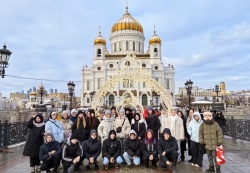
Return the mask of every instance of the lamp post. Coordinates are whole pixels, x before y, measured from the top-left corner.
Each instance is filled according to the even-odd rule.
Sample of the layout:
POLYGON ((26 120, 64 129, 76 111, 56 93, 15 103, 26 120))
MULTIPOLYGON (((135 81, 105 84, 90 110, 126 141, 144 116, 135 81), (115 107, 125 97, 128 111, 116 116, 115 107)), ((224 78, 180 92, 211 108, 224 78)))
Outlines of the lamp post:
POLYGON ((68 81, 70 82, 66 85, 68 85, 68 89, 70 97, 70 108, 69 108, 71 111, 72 107, 72 100, 74 91, 75 85, 73 81, 68 81))
POLYGON ((43 102, 42 98, 45 93, 45 89, 42 83, 41 84, 39 88, 39 91, 38 92, 41 98, 40 103, 41 104, 43 104, 43 102))
POLYGON ((3 49, 0 49, 0 74, 2 77, 3 79, 5 75, 5 68, 7 68, 9 64, 8 62, 11 54, 13 53, 7 49, 6 49, 7 47, 4 43, 3 49))
POLYGON ((65 103, 66 98, 66 94, 63 95, 64 101, 63 110, 66 110, 67 107, 65 103))
POLYGON ((217 99, 216 102, 219 102, 218 95, 218 94, 221 90, 220 91, 219 85, 215 85, 215 89, 214 87, 213 91, 216 92, 217 99))
POLYGON ((191 110, 191 102, 190 97, 192 92, 192 88, 193 82, 192 83, 191 79, 190 79, 186 81, 185 85, 186 89, 189 99, 189 106, 191 110))

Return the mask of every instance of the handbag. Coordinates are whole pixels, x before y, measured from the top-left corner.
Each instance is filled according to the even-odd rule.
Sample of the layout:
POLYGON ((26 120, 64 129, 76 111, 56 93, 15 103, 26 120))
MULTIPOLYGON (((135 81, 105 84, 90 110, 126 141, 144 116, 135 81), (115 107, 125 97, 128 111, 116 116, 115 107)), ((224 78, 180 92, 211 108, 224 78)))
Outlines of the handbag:
POLYGON ((119 127, 117 127, 116 132, 119 133, 122 131, 122 127, 125 121, 125 120, 124 118, 122 125, 119 127))
POLYGON ((220 165, 225 164, 225 161, 224 150, 222 146, 223 145, 220 145, 216 147, 216 164, 220 165))
POLYGON ((200 154, 206 154, 207 152, 206 151, 205 144, 200 144, 200 154))

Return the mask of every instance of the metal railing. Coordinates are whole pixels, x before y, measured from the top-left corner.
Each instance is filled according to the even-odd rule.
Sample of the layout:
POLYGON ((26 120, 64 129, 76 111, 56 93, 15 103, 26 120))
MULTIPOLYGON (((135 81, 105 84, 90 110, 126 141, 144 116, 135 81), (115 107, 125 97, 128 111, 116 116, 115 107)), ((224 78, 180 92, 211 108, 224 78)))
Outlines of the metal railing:
POLYGON ((1 129, 0 138, 0 148, 6 148, 7 146, 15 144, 26 141, 28 136, 28 133, 29 131, 27 127, 26 128, 27 122, 15 122, 9 123, 8 121, 2 122, 0 120, 0 131, 1 129))

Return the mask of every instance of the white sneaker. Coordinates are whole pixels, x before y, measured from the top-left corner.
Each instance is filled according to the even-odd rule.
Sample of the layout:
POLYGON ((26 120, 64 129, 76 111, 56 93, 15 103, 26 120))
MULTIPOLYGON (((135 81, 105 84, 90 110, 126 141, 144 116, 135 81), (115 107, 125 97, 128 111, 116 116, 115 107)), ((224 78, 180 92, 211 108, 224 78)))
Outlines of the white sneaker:
POLYGON ((37 167, 36 165, 36 172, 41 172, 40 166, 41 167, 39 164, 37 167))
POLYGON ((191 163, 191 166, 195 166, 195 164, 193 163, 191 163))
POLYGON ((201 167, 197 164, 193 165, 196 167, 201 167))
POLYGON ((35 173, 35 167, 31 167, 31 169, 30 173, 35 173))

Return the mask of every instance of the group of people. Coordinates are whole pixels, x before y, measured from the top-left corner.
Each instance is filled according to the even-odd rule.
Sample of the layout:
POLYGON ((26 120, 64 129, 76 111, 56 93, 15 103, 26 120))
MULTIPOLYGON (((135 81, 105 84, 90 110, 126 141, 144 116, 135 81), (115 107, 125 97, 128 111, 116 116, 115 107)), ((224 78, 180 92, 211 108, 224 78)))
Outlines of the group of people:
POLYGON ((203 154, 207 153, 209 161, 209 167, 205 172, 215 172, 220 170, 220 166, 216 164, 215 150, 216 152, 216 146, 223 144, 223 134, 221 128, 214 120, 211 112, 204 112, 203 120, 198 112, 194 112, 194 109, 189 110, 187 117, 184 116, 182 111, 172 109, 170 114, 165 108, 156 115, 153 108, 149 106, 143 113, 139 110, 134 109, 130 110, 126 109, 121 109, 117 112, 116 108, 108 109, 103 112, 99 117, 95 117, 95 110, 90 110, 86 113, 80 110, 72 109, 71 112, 67 111, 63 111, 61 121, 57 120, 58 112, 52 112, 45 124, 42 114, 38 113, 28 121, 27 126, 30 130, 29 135, 24 148, 23 155, 30 157, 30 161, 31 173, 44 171, 49 172, 53 167, 53 173, 56 173, 58 168, 61 164, 65 173, 68 171, 72 164, 74 164, 74 172, 82 172, 79 167, 83 164, 86 168, 86 170, 90 170, 90 165, 93 164, 95 170, 99 169, 99 163, 102 162, 105 169, 109 169, 110 164, 114 164, 116 168, 119 168, 121 163, 126 163, 128 168, 140 165, 142 162, 147 169, 151 163, 153 168, 157 168, 157 164, 159 161, 159 166, 164 169, 170 166, 174 168, 179 163, 185 159, 186 142, 188 145, 189 155, 192 156, 190 160, 192 166, 197 167, 202 167, 203 154))

